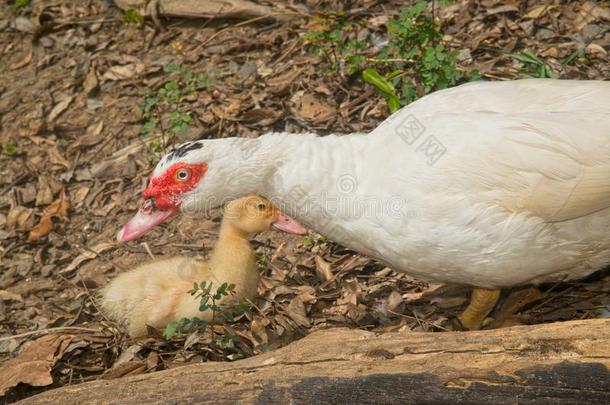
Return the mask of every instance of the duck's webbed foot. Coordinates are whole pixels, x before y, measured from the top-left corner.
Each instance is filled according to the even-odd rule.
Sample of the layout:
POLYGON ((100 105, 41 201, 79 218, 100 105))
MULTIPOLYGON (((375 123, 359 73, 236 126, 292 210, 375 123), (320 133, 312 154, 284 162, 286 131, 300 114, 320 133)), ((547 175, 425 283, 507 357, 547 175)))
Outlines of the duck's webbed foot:
POLYGON ((500 296, 500 289, 491 289, 474 288, 471 297, 469 305, 458 317, 458 319, 465 330, 476 330, 480 329, 483 322, 487 316, 493 309, 497 302, 500 296))

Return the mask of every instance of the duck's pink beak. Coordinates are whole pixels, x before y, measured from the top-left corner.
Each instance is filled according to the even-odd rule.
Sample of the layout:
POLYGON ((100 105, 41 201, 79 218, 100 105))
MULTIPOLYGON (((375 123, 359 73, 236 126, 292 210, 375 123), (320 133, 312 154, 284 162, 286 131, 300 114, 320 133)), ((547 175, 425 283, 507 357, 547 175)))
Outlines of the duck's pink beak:
POLYGON ((281 230, 288 233, 299 234, 307 234, 307 229, 300 224, 295 220, 288 216, 282 213, 280 213, 277 219, 272 225, 275 229, 281 230))
POLYGON ((146 200, 142 207, 138 211, 134 217, 121 229, 117 235, 118 242, 125 242, 133 240, 145 234, 153 228, 178 212, 177 209, 168 210, 164 211, 153 208, 150 204, 149 200, 146 200))

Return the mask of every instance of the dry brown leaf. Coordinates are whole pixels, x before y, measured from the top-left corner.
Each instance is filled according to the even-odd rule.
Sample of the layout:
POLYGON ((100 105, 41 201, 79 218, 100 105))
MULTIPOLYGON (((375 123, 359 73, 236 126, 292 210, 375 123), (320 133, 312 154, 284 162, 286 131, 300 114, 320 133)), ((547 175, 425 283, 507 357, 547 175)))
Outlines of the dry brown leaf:
POLYGON ((311 326, 310 320, 307 315, 305 306, 299 295, 291 300, 290 304, 285 308, 286 313, 293 321, 299 325, 307 328, 311 326))
POLYGON ((27 65, 31 62, 33 54, 32 47, 30 47, 28 51, 21 60, 16 61, 15 63, 11 64, 9 68, 12 70, 16 70, 23 67, 27 65))
POLYGON ((0 365, 0 396, 4 395, 9 389, 16 386, 20 383, 27 384, 33 386, 46 386, 53 383, 51 372, 52 368, 62 357, 66 349, 73 340, 73 336, 69 335, 47 335, 31 342, 26 343, 17 357, 8 360, 0 365))
POLYGON ((334 108, 318 99, 314 96, 310 94, 303 94, 303 92, 297 92, 292 98, 293 103, 296 105, 296 114, 302 118, 317 123, 325 122, 333 116, 337 112, 334 108))
POLYGON ((0 301, 11 301, 24 302, 23 297, 19 294, 13 293, 9 291, 5 290, 0 290, 0 301))
POLYGON ((85 94, 89 96, 92 93, 97 89, 99 84, 95 70, 96 69, 92 66, 89 70, 89 71, 83 83, 83 88, 85 92, 85 94))
POLYGON ((115 81, 123 80, 132 78, 142 73, 145 68, 144 64, 140 63, 130 63, 132 64, 121 65, 117 65, 110 68, 104 73, 103 78, 108 80, 115 81))
POLYGON ((53 200, 53 192, 49 183, 48 176, 40 176, 38 179, 36 198, 35 205, 38 206, 43 206, 51 204, 53 200))
POLYGON ((90 191, 90 187, 84 186, 80 186, 80 187, 75 190, 77 191, 71 192, 71 200, 70 202, 72 207, 75 207, 83 201, 84 201, 90 191))
POLYGON ((242 122, 250 124, 255 124, 261 126, 267 126, 272 124, 276 121, 281 117, 282 113, 272 110, 259 108, 246 111, 245 113, 240 115, 239 120, 242 122))
POLYGON ((66 169, 70 169, 70 164, 61 154, 57 148, 58 147, 54 147, 47 150, 50 161, 52 164, 62 166, 66 168, 66 169))
POLYGON ((577 31, 581 31, 587 24, 599 19, 606 20, 610 20, 610 9, 604 8, 599 4, 592 1, 586 1, 580 6, 580 10, 574 21, 574 26, 577 31))
POLYGON ((7 216, 6 227, 9 229, 26 230, 28 227, 28 221, 32 216, 34 210, 32 209, 21 206, 13 206, 10 210, 7 216))
POLYGON ((291 86, 293 86, 298 78, 302 76, 303 69, 294 69, 275 77, 270 78, 266 82, 268 90, 272 93, 278 95, 287 93, 291 86))
POLYGON ((60 274, 68 273, 73 271, 77 268, 85 261, 95 258, 99 254, 104 252, 108 250, 114 246, 114 243, 109 243, 103 242, 98 244, 91 248, 89 248, 84 252, 75 258, 67 267, 60 271, 60 274))
POLYGON ((555 6, 549 5, 540 5, 532 8, 524 17, 526 19, 536 19, 540 17, 545 14, 549 11, 556 7, 555 6))
POLYGON ((118 378, 123 377, 129 375, 135 375, 144 373, 146 370, 146 363, 143 361, 128 361, 110 369, 106 370, 100 378, 106 380, 118 378))
POLYGON ((410 292, 403 294, 403 298, 405 301, 407 303, 418 300, 422 298, 427 296, 432 295, 438 290, 444 287, 444 284, 429 284, 428 287, 418 292, 410 292))
POLYGON ((597 56, 601 58, 605 58, 607 56, 607 52, 606 51, 603 47, 599 45, 594 43, 590 43, 585 49, 586 53, 588 54, 597 56))
POLYGON ((380 29, 381 27, 386 26, 389 18, 387 15, 382 15, 378 16, 369 18, 366 22, 366 27, 372 30, 376 31, 380 29))
POLYGON ((74 95, 64 95, 61 99, 53 108, 49 114, 48 119, 49 122, 52 122, 60 115, 65 111, 74 99, 74 95))
POLYGON ((68 217, 69 201, 66 197, 65 192, 62 192, 59 198, 45 209, 39 222, 36 226, 31 229, 28 237, 28 241, 32 241, 37 240, 49 234, 53 228, 53 224, 52 217, 68 217))
POLYGON ((331 264, 318 255, 315 258, 315 265, 316 272, 318 276, 322 282, 331 280, 334 276, 331 270, 331 264))
POLYGON ((74 150, 79 148, 82 146, 92 146, 97 144, 102 140, 101 133, 104 127, 104 122, 101 120, 93 124, 88 127, 84 135, 78 138, 74 143, 69 146, 68 150, 74 150))

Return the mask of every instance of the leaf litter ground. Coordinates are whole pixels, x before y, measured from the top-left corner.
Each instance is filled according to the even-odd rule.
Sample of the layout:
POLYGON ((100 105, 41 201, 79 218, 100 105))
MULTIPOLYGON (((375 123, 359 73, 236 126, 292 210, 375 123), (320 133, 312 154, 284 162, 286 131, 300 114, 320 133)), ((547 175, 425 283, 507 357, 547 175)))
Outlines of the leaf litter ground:
MULTIPOLYGON (((237 136, 253 138, 269 130, 347 133, 371 130, 388 115, 386 101, 359 80, 329 70, 319 57, 307 52, 302 37, 315 22, 314 16, 340 10, 341 3, 306 1, 296 10, 302 15, 288 20, 242 24, 219 20, 162 20, 163 27, 123 23, 123 12, 102 0, 81 3, 59 1, 49 5, 36 1, 16 13, 4 4, 0 11, 0 289, 0 374, 10 372, 0 385, 0 401, 8 402, 58 386, 144 373, 201 361, 234 359, 278 348, 319 328, 346 326, 381 331, 412 330, 441 332, 466 303, 467 290, 423 283, 315 235, 307 239, 269 232, 258 236, 253 242, 260 257, 262 280, 255 310, 229 325, 214 327, 204 335, 192 334, 167 341, 158 336, 134 341, 97 311, 96 290, 114 276, 153 257, 206 252, 214 243, 220 219, 218 210, 197 218, 181 216, 160 227, 139 242, 117 246, 113 240, 118 229, 138 207, 139 195, 155 160, 172 144, 192 139, 237 136), (149 97, 172 97, 169 81, 194 87, 176 102, 147 117, 139 106, 149 97), (205 82, 191 80, 181 71, 167 66, 181 66, 205 82)), ((458 50, 460 68, 476 69, 489 80, 512 79, 541 71, 539 66, 528 62, 528 52, 542 59, 560 78, 609 79, 607 53, 610 49, 608 10, 589 0, 561 4, 539 1, 458 1, 436 11, 442 20, 445 46, 458 50)), ((530 289, 518 290, 502 300, 503 324, 535 323, 608 316, 609 275, 606 270, 584 281, 543 286, 544 296, 530 289)), ((364 22, 362 30, 383 36, 385 16, 395 16, 403 2, 352 1, 349 18, 364 22)))

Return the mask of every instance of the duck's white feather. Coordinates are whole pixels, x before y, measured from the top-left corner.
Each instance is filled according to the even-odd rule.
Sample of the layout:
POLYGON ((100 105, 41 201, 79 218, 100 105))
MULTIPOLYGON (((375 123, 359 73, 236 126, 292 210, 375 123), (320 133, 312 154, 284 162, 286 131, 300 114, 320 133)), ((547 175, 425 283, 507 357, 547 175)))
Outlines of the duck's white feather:
POLYGON ((270 134, 259 137, 257 150, 244 159, 232 159, 235 148, 226 142, 213 156, 224 156, 210 161, 208 152, 197 152, 188 157, 194 161, 204 160, 217 172, 202 181, 198 194, 216 198, 236 196, 256 191, 276 199, 300 221, 338 242, 388 263, 395 269, 429 280, 467 284, 487 288, 582 277, 610 263, 610 82, 589 81, 524 80, 511 82, 473 83, 431 94, 400 110, 367 135, 317 137, 310 135, 270 134))

